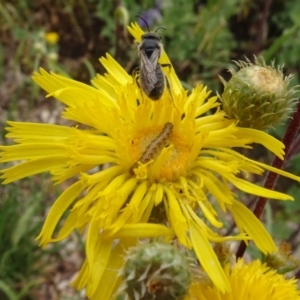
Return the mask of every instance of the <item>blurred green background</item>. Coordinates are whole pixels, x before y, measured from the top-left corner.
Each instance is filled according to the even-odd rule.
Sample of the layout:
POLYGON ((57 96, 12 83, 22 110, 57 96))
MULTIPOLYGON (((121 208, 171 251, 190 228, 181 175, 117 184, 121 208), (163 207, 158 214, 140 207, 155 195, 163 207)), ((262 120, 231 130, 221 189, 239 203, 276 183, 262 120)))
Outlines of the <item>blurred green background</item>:
MULTIPOLYGON (((231 60, 241 60, 246 56, 253 61, 253 55, 264 57, 268 64, 275 59, 275 65, 284 65, 285 75, 294 74, 292 85, 299 85, 300 65, 300 0, 253 1, 249 0, 215 0, 211 1, 179 0, 144 1, 48 0, 29 1, 23 0, 1 0, 0 8, 0 144, 10 144, 4 137, 6 120, 69 124, 59 117, 63 106, 52 99, 45 99, 45 94, 31 80, 32 73, 40 67, 88 83, 93 76, 104 71, 97 59, 109 51, 130 74, 138 64, 137 48, 125 27, 136 20, 136 13, 146 19, 151 29, 165 25, 166 31, 160 30, 165 49, 184 87, 190 90, 198 84, 205 83, 214 93, 223 91, 218 75, 229 78, 228 67, 234 66, 231 60)), ((0 187, 0 300, 26 299, 84 299, 84 293, 76 292, 69 286, 81 264, 84 253, 83 241, 76 232, 66 241, 40 249, 35 239, 42 227, 46 214, 57 196, 67 185, 53 186, 47 174, 0 187)), ((264 219, 267 227, 277 241, 287 240, 292 244, 294 256, 300 260, 299 235, 300 190, 298 185, 287 180, 280 179, 277 189, 293 195, 296 201, 284 203, 274 201, 268 205, 264 219)), ((294 173, 300 175, 299 141, 294 145, 293 152, 285 168, 294 173)), ((272 157, 260 148, 252 152, 255 158, 268 163, 272 163, 272 157)), ((273 134, 279 138, 283 135, 285 126, 273 129, 273 134)), ((243 201, 251 203, 252 197, 241 195, 243 201)), ((227 221, 228 229, 233 225, 230 217, 227 221)), ((261 184, 262 178, 252 178, 257 181, 261 184)), ((140 26, 145 25, 139 20, 140 26)))

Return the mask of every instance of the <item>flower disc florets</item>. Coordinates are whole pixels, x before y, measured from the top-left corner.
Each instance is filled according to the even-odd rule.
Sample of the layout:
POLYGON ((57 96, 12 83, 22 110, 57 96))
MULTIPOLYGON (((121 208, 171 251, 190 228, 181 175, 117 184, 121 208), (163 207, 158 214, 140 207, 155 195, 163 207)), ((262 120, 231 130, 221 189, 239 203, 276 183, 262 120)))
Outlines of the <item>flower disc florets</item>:
POLYGON ((258 260, 253 261, 247 264, 243 260, 239 260, 233 267, 229 264, 225 266, 225 270, 226 276, 230 282, 231 290, 230 292, 222 293, 201 281, 193 280, 188 294, 183 300, 300 300, 300 293, 297 289, 297 279, 287 279, 258 260))

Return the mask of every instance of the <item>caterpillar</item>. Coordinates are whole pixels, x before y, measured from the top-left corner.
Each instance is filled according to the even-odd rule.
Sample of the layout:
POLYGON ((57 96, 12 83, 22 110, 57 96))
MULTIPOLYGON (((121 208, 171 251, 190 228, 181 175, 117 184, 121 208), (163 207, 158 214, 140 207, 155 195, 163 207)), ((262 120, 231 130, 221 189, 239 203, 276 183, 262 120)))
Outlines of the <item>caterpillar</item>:
POLYGON ((155 139, 151 141, 149 145, 147 146, 145 151, 139 160, 131 167, 130 172, 131 173, 133 173, 133 169, 137 167, 138 166, 138 162, 140 162, 144 164, 148 162, 159 154, 163 147, 165 147, 168 140, 169 139, 173 129, 173 124, 169 122, 167 122, 164 126, 163 130, 161 132, 155 139))

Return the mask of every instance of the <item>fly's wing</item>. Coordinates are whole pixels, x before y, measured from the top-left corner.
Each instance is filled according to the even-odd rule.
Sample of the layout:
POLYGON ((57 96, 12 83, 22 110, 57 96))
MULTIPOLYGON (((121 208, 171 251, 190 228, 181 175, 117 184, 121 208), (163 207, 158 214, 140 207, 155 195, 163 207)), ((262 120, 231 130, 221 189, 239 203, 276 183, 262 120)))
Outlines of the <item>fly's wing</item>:
POLYGON ((142 88, 147 95, 149 95, 152 90, 154 89, 157 82, 156 69, 158 61, 158 59, 160 55, 160 49, 155 49, 149 59, 146 54, 142 51, 141 52, 141 57, 140 78, 140 83, 142 87, 142 88))

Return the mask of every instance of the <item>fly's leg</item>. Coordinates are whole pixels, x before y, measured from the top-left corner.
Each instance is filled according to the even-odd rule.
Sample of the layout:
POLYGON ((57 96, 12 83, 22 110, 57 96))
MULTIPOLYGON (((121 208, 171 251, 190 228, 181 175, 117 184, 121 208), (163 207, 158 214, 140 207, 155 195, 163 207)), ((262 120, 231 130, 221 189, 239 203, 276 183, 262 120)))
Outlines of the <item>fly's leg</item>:
MULTIPOLYGON (((134 79, 138 88, 139 88, 142 100, 143 103, 144 101, 143 92, 140 86, 139 80, 140 76, 139 75, 140 71, 140 67, 138 67, 134 69, 132 73, 132 76, 134 79)), ((137 101, 139 102, 138 98, 137 101)))
POLYGON ((135 80, 138 75, 139 75, 140 71, 140 67, 135 67, 137 68, 133 69, 132 74, 132 76, 135 80))
MULTIPOLYGON (((166 85, 169 92, 172 100, 174 104, 174 99, 172 94, 170 82, 167 76, 165 74, 164 76, 166 80, 166 85)), ((169 63, 165 63, 167 64, 161 64, 161 67, 168 67, 169 71, 170 72, 172 65, 169 63)))
POLYGON ((169 72, 170 72, 172 65, 169 63, 164 63, 166 64, 161 64, 161 67, 168 67, 169 68, 169 72))
POLYGON ((170 82, 167 76, 165 74, 166 84, 167 88, 170 94, 171 98, 174 104, 173 94, 172 96, 172 94, 170 82))

